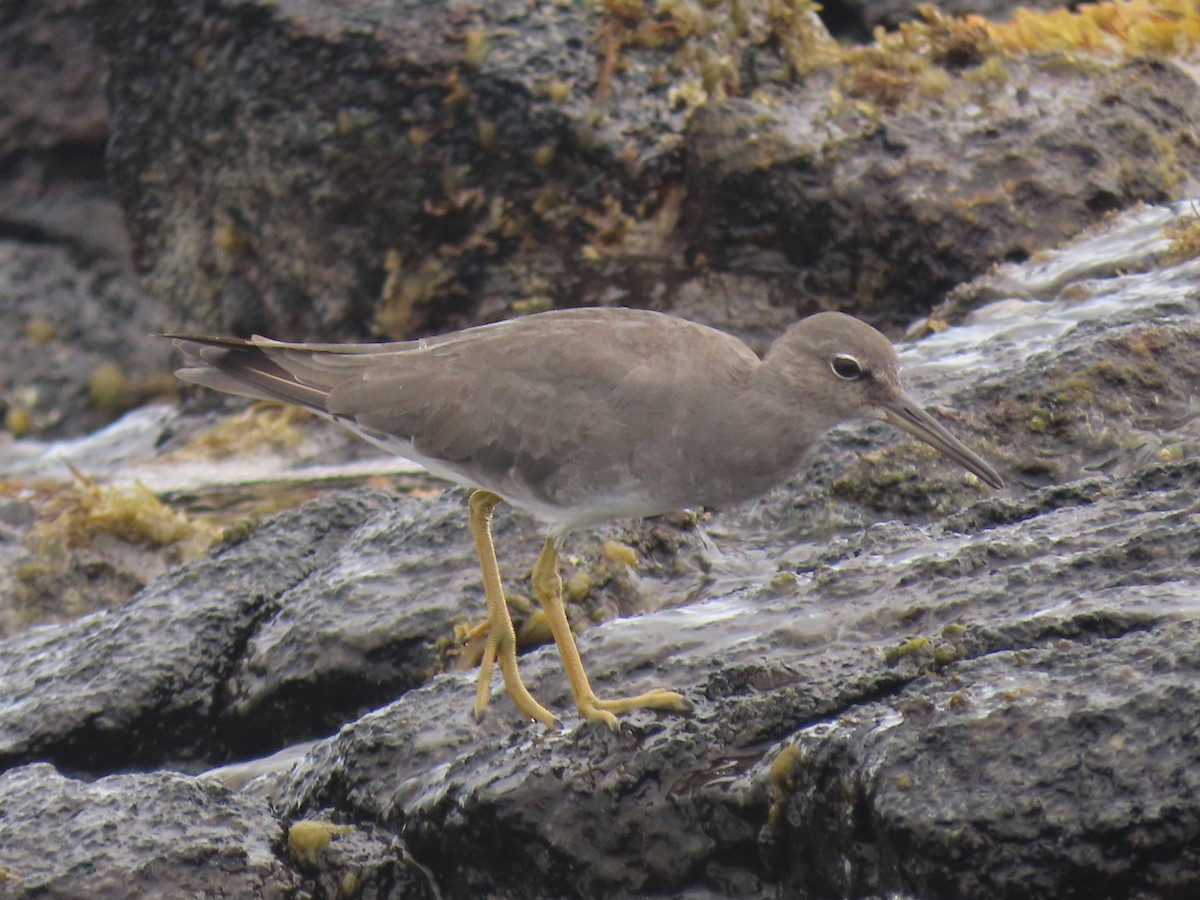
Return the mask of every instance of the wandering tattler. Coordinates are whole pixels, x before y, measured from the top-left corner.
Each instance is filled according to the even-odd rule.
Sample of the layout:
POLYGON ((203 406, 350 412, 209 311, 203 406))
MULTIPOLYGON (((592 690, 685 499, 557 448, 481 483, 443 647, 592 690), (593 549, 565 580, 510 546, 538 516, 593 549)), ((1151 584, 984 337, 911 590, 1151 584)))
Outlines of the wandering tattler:
POLYGON ((664 689, 615 700, 597 699, 590 686, 565 614, 557 562, 563 539, 571 531, 615 519, 639 518, 688 506, 731 504, 757 496, 794 473, 823 434, 837 423, 858 418, 882 418, 918 437, 995 488, 1003 486, 997 473, 902 392, 895 349, 879 331, 847 315, 827 311, 803 319, 782 333, 762 359, 734 336, 669 315, 643 310, 590 308, 552 311, 410 342, 367 344, 307 344, 171 335, 188 360, 178 377, 228 393, 296 404, 333 420, 383 448, 423 465, 436 475, 475 489, 469 500, 469 521, 483 575, 488 629, 473 710, 481 717, 489 698, 493 665, 498 663, 508 693, 522 714, 553 728, 558 720, 529 694, 518 673, 514 630, 502 589, 490 527, 494 507, 503 499, 547 524, 548 535, 532 574, 533 588, 550 624, 580 715, 616 727, 616 715, 636 708, 691 709, 682 695, 664 689))

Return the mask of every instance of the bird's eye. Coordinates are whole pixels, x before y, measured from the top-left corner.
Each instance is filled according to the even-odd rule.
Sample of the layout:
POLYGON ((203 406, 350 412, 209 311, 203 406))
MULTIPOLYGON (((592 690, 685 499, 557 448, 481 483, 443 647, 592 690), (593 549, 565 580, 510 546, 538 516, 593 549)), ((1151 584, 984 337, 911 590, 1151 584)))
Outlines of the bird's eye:
POLYGON ((853 356, 846 354, 837 354, 831 362, 831 368, 838 377, 845 380, 857 380, 864 376, 865 370, 859 361, 853 356))

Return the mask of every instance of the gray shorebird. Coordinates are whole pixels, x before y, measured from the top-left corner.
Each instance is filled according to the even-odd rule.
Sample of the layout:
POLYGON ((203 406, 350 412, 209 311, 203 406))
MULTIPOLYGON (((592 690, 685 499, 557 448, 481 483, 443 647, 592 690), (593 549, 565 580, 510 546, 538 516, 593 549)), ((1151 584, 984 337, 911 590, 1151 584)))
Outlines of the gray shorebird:
POLYGON ((762 359, 732 335, 669 315, 643 310, 590 308, 552 311, 415 341, 368 344, 318 344, 170 335, 187 358, 180 379, 232 394, 295 404, 337 422, 382 448, 425 466, 432 473, 470 488, 469 521, 482 572, 487 609, 487 632, 473 712, 482 717, 488 701, 493 667, 498 664, 508 693, 522 714, 553 728, 559 720, 530 695, 518 672, 514 629, 501 586, 490 525, 495 506, 504 500, 546 524, 547 537, 532 574, 533 589, 547 617, 581 717, 616 727, 616 715, 641 707, 688 712, 690 703, 676 691, 658 690, 620 699, 600 699, 593 693, 566 617, 557 560, 565 535, 613 519, 639 518, 690 506, 722 506, 752 498, 789 478, 828 428, 850 419, 877 418, 901 427, 997 489, 1003 485, 996 471, 906 396, 902 388, 895 351, 884 335, 857 319, 834 311, 815 314, 787 328, 762 359))

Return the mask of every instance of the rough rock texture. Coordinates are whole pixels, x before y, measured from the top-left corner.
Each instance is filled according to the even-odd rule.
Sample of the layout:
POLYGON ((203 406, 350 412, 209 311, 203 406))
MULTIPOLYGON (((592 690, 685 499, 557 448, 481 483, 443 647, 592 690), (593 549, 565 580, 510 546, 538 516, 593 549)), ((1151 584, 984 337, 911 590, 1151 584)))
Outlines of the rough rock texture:
MULTIPOLYGON (((776 597, 762 580, 734 595, 597 630, 583 646, 601 672, 624 671, 624 689, 686 684, 698 711, 689 720, 634 716, 619 736, 586 727, 540 739, 474 729, 465 715, 447 722, 441 711, 470 699, 470 684, 445 678, 356 723, 313 750, 278 796, 296 810, 330 807, 402 828, 412 851, 451 893, 469 893, 500 881, 513 897, 673 892, 688 886, 737 895, 860 896, 910 890, 923 897, 1184 895, 1200 886, 1200 795, 1193 724, 1178 712, 1196 701, 1197 635, 1191 624, 1197 587, 1192 496, 1200 465, 1159 466, 1113 483, 1097 480, 1035 494, 1024 504, 995 499, 927 531, 894 524, 876 526, 827 549, 822 568, 776 597)), ((566 700, 552 662, 541 655, 525 664, 536 694, 557 704, 566 700)))
MULTIPOLYGON (((289 3, 108 4, 100 25, 110 44, 120 43, 111 78, 114 131, 109 160, 149 285, 182 319, 237 331, 344 334, 383 316, 386 331, 403 333, 421 325, 429 300, 447 304, 440 321, 500 290, 506 302, 532 282, 492 286, 488 275, 496 264, 535 268, 548 287, 562 276, 563 228, 581 229, 582 222, 555 222, 556 209, 599 204, 637 174, 617 164, 611 142, 594 141, 577 129, 589 106, 587 92, 595 73, 589 13, 584 5, 556 6, 549 16, 522 2, 455 5, 421 2, 289 3), (529 261, 510 259, 523 242, 536 246, 529 261), (547 95, 557 81, 567 93, 555 101, 547 95)), ((663 131, 649 118, 631 137, 649 145, 663 131)))
MULTIPOLYGON (((835 81, 819 72, 802 89, 705 105, 693 114, 687 131, 688 189, 684 209, 692 243, 721 268, 752 273, 773 265, 763 249, 783 255, 773 296, 797 294, 796 272, 802 272, 801 290, 815 297, 837 297, 842 308, 870 309, 882 295, 892 299, 888 314, 899 324, 919 314, 949 289, 998 262, 1026 259, 1036 248, 1055 246, 1078 232, 1080 225, 1137 201, 1170 198, 1200 167, 1200 151, 1184 148, 1200 122, 1200 93, 1193 78, 1173 65, 1139 60, 1106 70, 1049 59, 1013 60, 989 69, 966 66, 920 104, 907 101, 886 112, 856 109, 852 103, 830 104, 825 94, 834 87, 847 94, 852 72, 835 81), (875 248, 864 262, 863 247, 875 248)), ((879 78, 874 99, 881 106, 897 103, 895 84, 879 78)))
MULTIPOLYGON (((697 708, 691 717, 632 713, 617 733, 577 723, 553 649, 524 654, 521 668, 534 695, 567 718, 564 731, 549 734, 521 722, 499 689, 483 723, 472 720, 473 672, 425 677, 458 614, 475 619, 479 590, 457 493, 419 502, 359 491, 311 503, 151 586, 125 609, 11 639, 0 646, 0 727, 9 774, 0 792, 18 846, 34 846, 28 784, 62 782, 49 768, 18 768, 41 758, 89 775, 180 760, 190 769, 275 749, 347 722, 336 734, 265 761, 213 774, 272 811, 256 839, 275 848, 289 826, 285 870, 246 866, 241 878, 271 871, 264 892, 341 884, 352 874, 365 896, 627 896, 1192 897, 1200 887, 1200 796, 1192 709, 1200 698, 1200 638, 1194 625, 1200 593, 1195 410, 1199 308, 1193 262, 1177 266, 1179 296, 1158 285, 1159 302, 1112 315, 1103 328, 1082 325, 1018 367, 984 366, 942 378, 942 401, 962 411, 958 430, 993 415, 1010 440, 989 450, 1010 487, 993 496, 903 443, 880 450, 869 429, 839 430, 805 476, 754 503, 704 519, 705 539, 690 520, 659 521, 623 533, 657 555, 652 577, 630 588, 654 596, 661 578, 680 598, 669 608, 584 629, 580 647, 601 694, 680 687, 697 708), (1041 419, 1060 368, 1077 379, 1062 422, 1041 419), (362 710, 403 691, 398 700, 354 720, 362 710)), ((515 600, 538 542, 527 522, 502 510, 497 520, 501 561, 515 600)), ((39 857, 6 851, 7 891, 19 898, 70 872, 39 857)), ((167 775, 101 780, 121 808, 167 775)), ((192 884, 194 865, 182 860, 156 870, 164 883, 192 884)), ((131 822, 128 840, 152 857, 158 844, 131 822)), ((229 800, 214 792, 198 806, 216 822, 229 800)), ((1152 274, 1114 279, 1132 298, 1152 274)), ((233 815, 228 844, 246 844, 245 824, 233 815)), ((594 536, 578 535, 567 552, 594 553, 594 536)))
POLYGON ((15 409, 28 414, 28 432, 41 438, 83 434, 94 430, 151 396, 174 389, 163 378, 171 354, 169 344, 154 335, 164 329, 165 316, 161 307, 138 287, 133 276, 83 263, 68 249, 59 245, 0 240, 0 320, 5 326, 5 352, 0 358, 0 417, 15 409), (98 371, 110 381, 99 393, 90 389, 98 371))
MULTIPOLYGON (((972 344, 913 373, 909 386, 1006 476, 997 496, 881 425, 840 429, 795 482, 741 508, 572 536, 563 574, 583 574, 571 612, 594 683, 605 696, 663 685, 683 690, 697 710, 687 718, 634 713, 617 733, 578 724, 553 649, 532 649, 520 661, 530 688, 567 726, 552 735, 522 722, 498 687, 484 722, 473 722, 474 672, 453 672, 454 629, 480 617, 479 577, 457 493, 401 499, 371 490, 329 496, 233 537, 202 560, 157 579, 122 608, 0 640, 0 898, 121 896, 406 897, 1190 898, 1200 894, 1200 787, 1197 764, 1200 428, 1200 265, 1185 238, 1196 224, 1178 211, 1179 254, 1164 272, 1144 249, 1133 266, 1098 239, 1091 258, 1010 296, 1002 272, 963 288, 926 324, 988 331, 969 311, 997 297, 1029 307, 1009 345, 972 344), (1029 357, 1045 317, 1096 304, 1098 313, 1029 357), (601 549, 613 535, 636 549, 639 565, 623 572, 601 549)), ((169 302, 171 319, 288 333, 422 330, 552 303, 645 301, 764 338, 827 295, 898 322, 992 260, 1021 257, 1140 197, 1180 196, 1196 175, 1196 90, 1174 63, 987 58, 972 41, 934 32, 931 48, 873 48, 805 73, 775 35, 756 34, 726 69, 722 35, 702 35, 684 55, 671 32, 681 20, 640 21, 571 4, 211 0, 166 4, 124 1, 94 6, 114 58, 112 166, 149 284, 169 302)), ((20 3, 1 14, 0 83, 1 179, 0 230, 60 246, 0 245, 0 319, 16 334, 0 393, 32 407, 35 429, 93 428, 84 402, 28 402, 29 389, 77 399, 80 380, 54 379, 104 344, 123 364, 145 363, 149 305, 90 258, 115 245, 87 206, 100 130, 98 60, 79 24, 92 6, 20 3), (53 200, 75 160, 84 213, 58 216, 53 200)), ((540 536, 529 521, 500 510, 499 555, 526 648, 545 640, 523 597, 540 536)), ((3 483, 0 560, 29 521, 20 483, 3 483)))
POLYGON ((84 617, 67 625, 37 629, 5 641, 7 651, 0 660, 0 680, 5 686, 0 704, 0 762, 7 767, 26 760, 50 760, 63 769, 97 774, 135 766, 178 765, 196 769, 227 760, 232 753, 256 752, 258 745, 230 714, 229 680, 261 623, 275 614, 280 596, 330 559, 368 514, 392 504, 385 496, 351 497, 310 506, 284 516, 256 534, 253 541, 219 547, 204 561, 158 580, 127 607, 84 617))
POLYGON ((91 783, 65 778, 48 765, 38 764, 10 770, 0 776, 0 841, 7 865, 0 865, 0 898, 33 896, 69 900, 85 897, 248 897, 275 900, 294 897, 299 878, 278 858, 283 829, 266 804, 232 792, 215 780, 192 778, 169 772, 111 776, 91 783))
MULTIPOLYGON (((822 18, 834 34, 856 35, 861 39, 867 39, 876 27, 894 28, 902 22, 919 20, 921 7, 930 5, 916 0, 834 0, 822 4, 822 18)), ((1053 0, 954 0, 940 0, 934 7, 945 14, 960 16, 971 14, 981 15, 995 21, 1004 21, 1017 9, 1053 9, 1068 6, 1053 0)))
POLYGON ((93 0, 50 0, 36 3, 9 3, 0 12, 0 237, 65 245, 89 258, 103 257, 107 264, 127 269, 129 248, 119 208, 110 195, 105 181, 104 153, 108 132, 108 112, 104 94, 105 58, 92 39, 93 0))
POLYGON ((731 37, 726 13, 627 18, 586 4, 466 3, 403 2, 121 2, 105 4, 100 31, 114 51, 110 164, 148 284, 177 320, 240 333, 259 329, 282 337, 366 333, 407 336, 548 305, 626 304, 669 308, 761 338, 802 312, 833 304, 901 325, 987 266, 1059 242, 1106 213, 1135 202, 1182 197, 1200 161, 1194 138, 1200 111, 1195 81, 1170 62, 1111 63, 1064 56, 1014 60, 986 51, 981 34, 933 29, 928 36, 855 51, 841 50, 805 15, 766 16, 731 37))
MULTIPOLYGON (((811 896, 858 896, 902 887, 918 897, 1185 897, 1200 884, 1198 736, 1180 717, 1200 700, 1200 638, 1195 620, 1152 626, 1139 612, 1101 613, 1056 639, 1052 629, 1025 644, 1030 649, 996 652, 956 665, 954 675, 930 690, 907 691, 843 714, 835 725, 808 726, 779 757, 769 850, 791 880, 811 896)), ((1167 590, 1125 584, 1112 589, 1113 600, 1126 610, 1196 590, 1196 581, 1167 590)), ((1195 602, 1184 602, 1180 612, 1194 617, 1195 602)))
POLYGON ((151 379, 162 374, 168 354, 149 337, 166 322, 159 305, 140 290, 135 280, 123 215, 106 182, 105 149, 108 136, 108 110, 104 92, 106 59, 93 40, 93 0, 52 0, 36 3, 6 3, 0 11, 0 329, 7 350, 0 359, 0 421, 16 434, 48 437, 88 433, 162 388, 151 379), (89 394, 89 377, 108 363, 119 382, 97 402, 89 394))

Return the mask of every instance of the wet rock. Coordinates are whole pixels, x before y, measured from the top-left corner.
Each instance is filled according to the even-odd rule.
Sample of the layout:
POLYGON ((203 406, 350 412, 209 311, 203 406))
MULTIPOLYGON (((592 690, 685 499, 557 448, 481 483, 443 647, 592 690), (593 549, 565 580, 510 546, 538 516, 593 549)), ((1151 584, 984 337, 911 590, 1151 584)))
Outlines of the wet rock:
POLYGON ((1200 118, 1200 103, 1192 76, 1170 64, 1140 61, 1110 66, 1071 66, 1052 59, 992 59, 949 72, 935 87, 907 87, 880 79, 873 96, 869 72, 860 73, 867 98, 857 106, 847 99, 855 73, 818 71, 798 85, 762 91, 758 98, 711 102, 695 111, 687 129, 688 193, 684 208, 693 242, 719 267, 773 281, 772 293, 838 297, 841 309, 873 310, 879 296, 893 298, 886 314, 901 325, 937 301, 949 289, 998 262, 1026 259, 1037 249, 1056 245, 1116 208, 1179 196, 1200 157, 1173 149, 1200 118))
POLYGON ((997 652, 961 663, 942 684, 914 686, 883 702, 864 704, 832 721, 804 728, 780 754, 771 826, 764 834, 764 848, 807 896, 859 896, 905 890, 923 898, 997 896, 1122 898, 1136 896, 1184 897, 1200 886, 1197 809, 1200 792, 1196 733, 1180 712, 1200 701, 1200 637, 1194 622, 1180 621, 1143 631, 1126 622, 1107 634, 1075 635, 1026 650, 997 652))
MULTIPOLYGON (((925 897, 1192 896, 1200 887, 1195 854, 1200 828, 1191 719, 1196 690, 1197 507, 1195 259, 1098 275, 1086 252, 1070 248, 1026 268, 1029 315, 1001 322, 986 310, 901 352, 911 387, 997 462, 1009 487, 993 494, 875 426, 839 428, 794 482, 739 508, 571 536, 563 568, 584 571, 572 610, 593 684, 604 697, 665 686, 682 690, 696 709, 690 718, 635 712, 616 733, 578 723, 554 649, 523 653, 520 666, 535 697, 563 716, 565 729, 549 734, 522 721, 498 686, 483 722, 473 721, 474 672, 455 672, 445 654, 453 625, 477 620, 480 592, 459 493, 401 499, 366 490, 324 499, 278 519, 153 584, 123 610, 33 632, 0 645, 0 763, 14 769, 41 760, 90 776, 171 763, 190 770, 228 762, 211 775, 272 811, 261 835, 315 892, 355 876, 364 896, 633 896, 925 897), (631 545, 642 562, 607 583, 599 568, 604 538, 631 545), (636 608, 647 614, 593 624, 636 608)), ((501 507, 495 525, 507 590, 519 612, 540 534, 527 519, 501 507)), ((1126 239, 1159 261, 1163 220, 1141 212, 1126 239)), ((6 826, 19 836, 38 826, 23 815, 6 826)))
MULTIPOLYGON (((367 838, 349 845, 336 835, 307 876, 334 881, 348 857, 367 891, 396 883, 396 857, 413 859, 446 896, 486 892, 515 897, 650 895, 814 896, 920 889, 916 896, 996 897, 993 882, 1049 898, 1076 876, 1105 896, 1123 896, 1116 888, 1185 895, 1196 887, 1187 848, 1195 845, 1200 799, 1187 774, 1194 751, 1188 719, 1171 712, 1194 703, 1196 558, 1193 491, 1200 463, 1157 464, 1132 474, 981 502, 927 527, 884 522, 827 542, 818 556, 792 555, 788 585, 775 578, 774 563, 742 574, 740 589, 674 609, 592 628, 580 642, 598 688, 606 695, 664 685, 682 688, 697 708, 690 718, 633 713, 618 733, 574 723, 555 735, 521 724, 500 691, 482 724, 472 719, 473 674, 443 674, 317 744, 245 785, 287 822, 321 816, 362 829, 367 838), (1099 792, 1112 827, 1092 829, 1099 792), (1088 860, 1114 858, 1114 881, 1088 860)), ((353 595, 328 589, 348 579, 395 579, 378 547, 384 531, 403 531, 397 508, 379 498, 367 502, 302 574, 280 541, 302 523, 328 522, 330 500, 285 517, 239 546, 268 579, 261 590, 276 597, 241 640, 250 659, 259 633, 272 637, 274 665, 288 666, 282 633, 311 664, 310 698, 280 690, 275 702, 309 720, 322 685, 340 682, 282 612, 295 585, 307 580, 353 623, 353 595)), ((197 600, 183 589, 201 579, 211 595, 234 593, 233 565, 211 563, 163 583, 129 608, 179 594, 178 616, 197 600)), ((569 707, 566 685, 551 648, 523 656, 522 668, 534 694, 558 711, 569 707)), ((160 640, 153 667, 191 665, 223 649, 160 640)), ((203 743, 211 760, 214 745, 187 722, 221 717, 212 709, 195 703, 174 718, 171 740, 203 743)), ((433 542, 444 531, 449 510, 409 503, 433 542)), ((787 490, 764 499, 755 528, 766 511, 787 526, 787 490)), ((54 708, 49 701, 28 717, 8 719, 7 733, 32 727, 54 708)), ((737 547, 737 517, 717 516, 709 524, 737 547)), ((76 678, 57 688, 58 704, 77 704, 82 682, 76 678)), ((88 652, 66 626, 55 633, 73 657, 88 652)), ((46 635, 35 647, 11 644, 4 656, 46 653, 46 635)), ((312 648, 329 638, 328 620, 316 614, 312 648)), ((21 694, 21 684, 9 670, 4 695, 21 694)), ((436 565, 429 569, 432 589, 447 583, 436 565)), ((105 707, 89 702, 80 727, 105 707)), ((456 550, 446 567, 471 566, 456 550)))
MULTIPOLYGON (((367 495, 369 504, 392 508, 365 521, 326 561, 274 598, 272 612, 260 621, 229 674, 221 716, 244 754, 277 748, 287 742, 325 735, 364 711, 372 709, 421 684, 453 660, 455 625, 473 624, 483 619, 482 584, 466 522, 465 498, 457 491, 422 503, 367 495)), ((540 536, 530 521, 508 515, 495 528, 497 542, 530 555, 540 547, 540 536)), ((514 561, 506 560, 510 576, 520 574, 514 561)), ((335 510, 342 501, 330 497, 328 510, 335 510)))
POLYGON ((42 897, 69 900, 82 897, 213 897, 217 884, 222 895, 280 900, 295 896, 302 879, 278 857, 284 831, 265 803, 230 791, 212 779, 198 779, 170 772, 116 775, 89 782, 66 778, 46 763, 11 769, 0 776, 0 844, 4 850, 0 873, 0 898, 42 897))
MULTIPOLYGON (((689 887, 744 896, 777 890, 788 896, 864 895, 918 889, 918 896, 998 897, 997 883, 1032 896, 1060 896, 1065 884, 1087 884, 1103 896, 1163 892, 1181 897, 1200 884, 1190 852, 1200 828, 1200 797, 1187 772, 1196 749, 1187 718, 1170 713, 1193 702, 1196 665, 1195 591, 1192 487, 1200 466, 1194 462, 1158 466, 1071 494, 1050 488, 1006 515, 962 516, 925 530, 888 522, 828 546, 823 564, 800 577, 793 591, 769 592, 765 578, 732 595, 591 630, 580 644, 603 692, 634 691, 658 685, 683 686, 697 710, 689 719, 635 713, 617 735, 588 725, 549 735, 504 729, 494 719, 512 715, 500 702, 481 729, 469 723, 470 681, 443 677, 317 744, 293 774, 263 789, 294 813, 322 809, 402 828, 409 847, 450 893, 469 892, 496 879, 522 897, 671 892, 689 887), (1106 804, 1108 825, 1095 829, 1096 811, 1106 804)), ((557 708, 568 702, 556 661, 541 650, 522 661, 533 693, 557 708)))
MULTIPOLYGON (((1200 309, 1195 302, 1187 301, 1080 326, 1056 343, 1054 351, 1034 357, 1023 371, 985 377, 971 390, 972 400, 958 396, 959 408, 978 406, 982 418, 960 417, 953 425, 961 433, 975 432, 969 441, 1004 472, 1006 478, 1028 488, 1067 483, 1090 473, 1131 473, 1157 460, 1181 459, 1200 451, 1200 438, 1194 426, 1194 399, 1200 388, 1200 309)), ((900 445, 859 458, 829 486, 835 495, 908 516, 930 510, 948 512, 974 492, 971 486, 912 445, 900 445)), ((1200 264, 1194 261, 1179 268, 1181 288, 1200 273, 1200 264)))
POLYGON ((327 563, 365 518, 392 503, 380 494, 320 502, 284 516, 240 543, 216 549, 208 558, 153 582, 134 602, 118 610, 90 615, 64 625, 39 628, 3 641, 0 664, 0 763, 6 766, 45 759, 65 770, 96 773, 167 763, 193 768, 212 766, 254 743, 228 715, 228 679, 233 675, 260 623, 276 611, 279 597, 309 573, 327 563))

